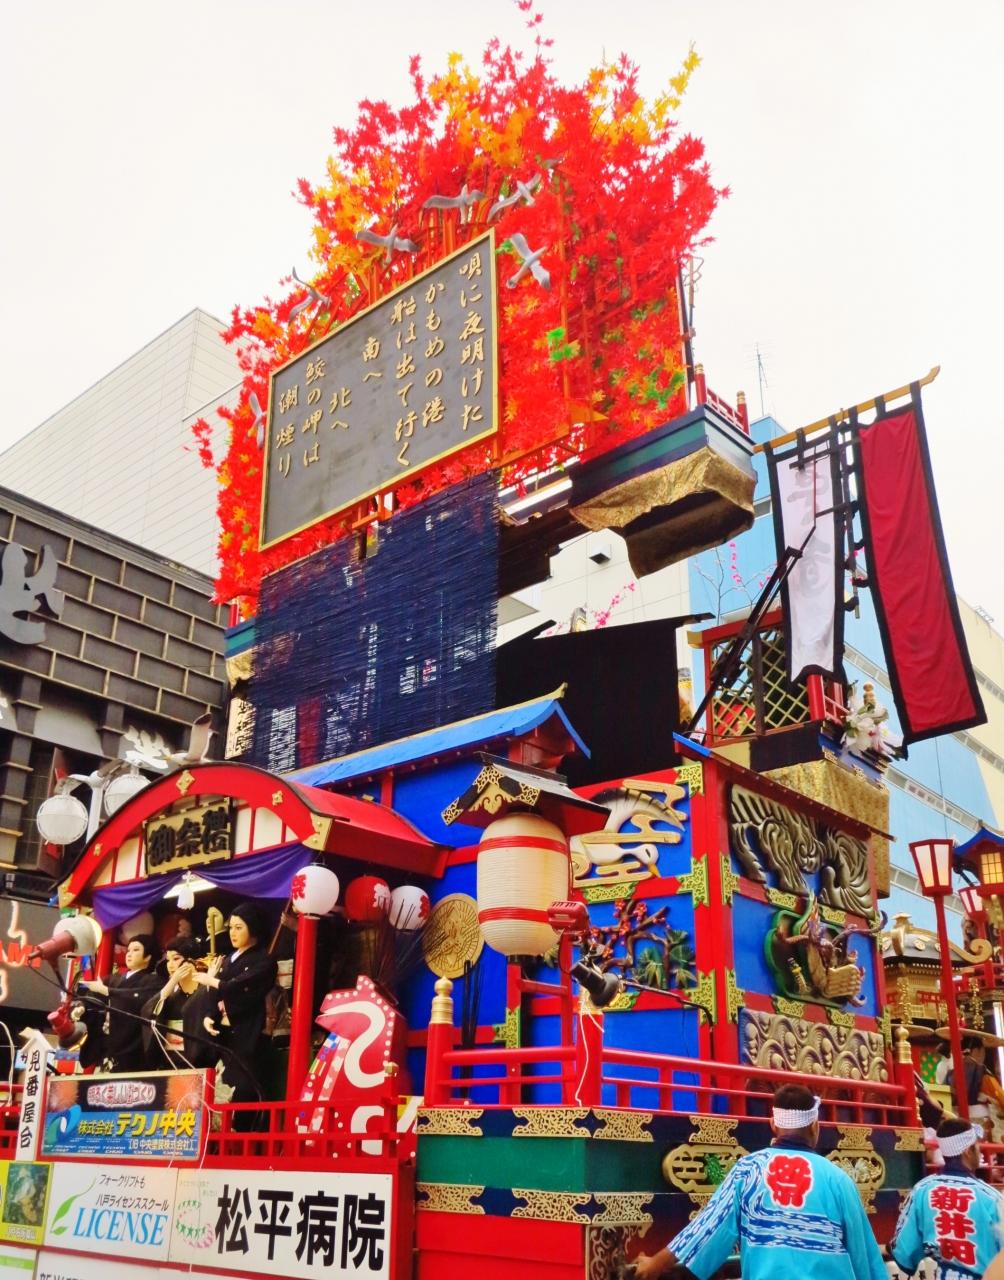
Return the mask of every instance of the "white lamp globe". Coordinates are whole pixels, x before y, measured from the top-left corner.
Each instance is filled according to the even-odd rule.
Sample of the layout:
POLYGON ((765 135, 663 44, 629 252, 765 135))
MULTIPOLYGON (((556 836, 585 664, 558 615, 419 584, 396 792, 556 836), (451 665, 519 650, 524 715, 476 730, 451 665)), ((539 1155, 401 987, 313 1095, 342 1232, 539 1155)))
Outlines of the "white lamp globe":
POLYGON ((334 907, 338 901, 340 886, 337 875, 327 867, 316 865, 308 865, 293 876, 290 893, 293 909, 299 914, 311 916, 326 916, 334 907))
POLYGON ((40 805, 36 815, 37 826, 43 838, 48 842, 62 846, 72 843, 86 832, 88 825, 88 810, 80 800, 68 794, 50 796, 40 805))
POLYGON ((394 929, 406 932, 413 932, 422 928, 429 917, 430 904, 427 893, 416 885, 402 885, 392 891, 389 912, 389 922, 394 929))
POLYGON ((106 813, 111 816, 136 794, 148 785, 148 781, 143 775, 126 773, 114 778, 105 788, 103 802, 106 813))

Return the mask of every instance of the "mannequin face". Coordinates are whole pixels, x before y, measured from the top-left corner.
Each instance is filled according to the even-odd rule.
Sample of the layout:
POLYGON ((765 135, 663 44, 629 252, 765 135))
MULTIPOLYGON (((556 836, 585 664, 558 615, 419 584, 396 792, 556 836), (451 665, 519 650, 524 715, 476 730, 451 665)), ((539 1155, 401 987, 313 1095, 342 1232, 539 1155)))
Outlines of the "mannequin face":
POLYGON ((169 949, 165 954, 166 968, 168 975, 171 976, 187 961, 177 952, 169 949))
POLYGON ((229 923, 229 933, 231 944, 235 949, 241 950, 253 944, 254 940, 246 923, 239 916, 231 915, 229 923))
POLYGON ((134 940, 127 945, 125 956, 125 966, 131 972, 142 970, 147 967, 149 959, 141 942, 134 940))

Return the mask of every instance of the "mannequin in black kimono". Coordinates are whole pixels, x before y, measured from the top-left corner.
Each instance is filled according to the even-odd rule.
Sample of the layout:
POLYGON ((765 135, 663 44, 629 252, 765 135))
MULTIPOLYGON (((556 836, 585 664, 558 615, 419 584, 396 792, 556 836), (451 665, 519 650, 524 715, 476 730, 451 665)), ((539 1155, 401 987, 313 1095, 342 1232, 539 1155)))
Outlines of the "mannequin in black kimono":
MULTIPOLYGON (((231 952, 208 972, 196 974, 196 981, 205 988, 208 997, 203 1025, 206 1033, 218 1037, 224 1064, 223 1079, 233 1088, 232 1103, 260 1101, 263 1093, 254 1067, 262 1065, 267 1048, 263 1035, 266 997, 276 981, 277 964, 265 948, 264 940, 268 926, 264 912, 252 902, 244 902, 232 912, 229 921, 231 952)), ((235 1129, 248 1129, 256 1126, 255 1112, 237 1113, 234 1124, 235 1129)))
POLYGON ((155 940, 149 934, 138 934, 126 946, 124 971, 109 976, 106 983, 100 979, 84 981, 79 985, 102 998, 107 1010, 107 1019, 102 1048, 105 1069, 120 1073, 142 1071, 145 1065, 142 1010, 145 1004, 156 991, 159 979, 152 969, 157 953, 155 940))
POLYGON ((148 1067, 152 1070, 177 1070, 193 1064, 186 1046, 191 1037, 198 1037, 202 1032, 191 999, 200 989, 196 981, 195 963, 200 954, 199 944, 190 936, 178 935, 166 944, 162 965, 166 981, 160 991, 146 1002, 142 1013, 145 1019, 144 1035, 148 1067))

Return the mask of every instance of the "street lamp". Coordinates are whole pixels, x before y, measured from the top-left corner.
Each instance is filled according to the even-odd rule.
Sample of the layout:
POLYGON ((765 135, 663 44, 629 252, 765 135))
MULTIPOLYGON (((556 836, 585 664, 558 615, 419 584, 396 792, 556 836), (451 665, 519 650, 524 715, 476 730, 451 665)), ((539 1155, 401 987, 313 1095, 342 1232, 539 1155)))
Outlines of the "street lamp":
POLYGON ((910 842, 910 846, 923 894, 933 899, 936 913, 941 965, 941 987, 947 1010, 957 1109, 962 1119, 969 1120, 969 1105, 957 1007, 953 983, 953 975, 945 909, 945 899, 952 891, 952 862, 955 842, 949 838, 910 842))

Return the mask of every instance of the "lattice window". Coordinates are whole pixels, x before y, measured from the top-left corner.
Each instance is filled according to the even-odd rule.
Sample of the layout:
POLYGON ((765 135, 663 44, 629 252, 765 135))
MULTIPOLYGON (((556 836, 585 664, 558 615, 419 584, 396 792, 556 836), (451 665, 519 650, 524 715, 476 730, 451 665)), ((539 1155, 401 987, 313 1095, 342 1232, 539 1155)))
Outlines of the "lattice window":
POLYGON ((1000 885, 1004 880, 1004 866, 1002 866, 1002 858, 1000 850, 987 850, 981 854, 981 880, 984 885, 1000 885))
MULTIPOLYGON (((786 679, 783 629, 778 625, 761 630, 744 649, 733 676, 718 689, 711 703, 712 740, 717 741, 754 736, 807 722, 811 718, 805 685, 790 687, 786 679)), ((726 637, 713 645, 711 651, 712 662, 716 661, 730 645, 733 637, 726 637)))

